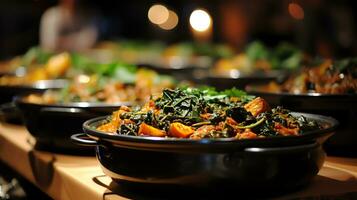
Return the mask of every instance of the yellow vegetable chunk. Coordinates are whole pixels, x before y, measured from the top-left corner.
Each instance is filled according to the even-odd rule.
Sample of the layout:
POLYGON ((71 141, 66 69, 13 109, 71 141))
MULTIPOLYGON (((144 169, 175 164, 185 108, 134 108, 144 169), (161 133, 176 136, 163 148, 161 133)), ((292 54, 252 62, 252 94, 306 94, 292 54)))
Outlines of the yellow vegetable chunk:
POLYGON ((117 130, 119 126, 123 120, 120 117, 121 114, 127 112, 131 111, 131 109, 125 106, 121 106, 118 111, 116 111, 112 113, 112 117, 111 121, 98 127, 97 130, 103 131, 106 132, 113 134, 116 133, 117 130))
POLYGON ((175 123, 171 123, 169 129, 169 134, 172 136, 182 138, 186 138, 190 136, 190 135, 194 133, 194 129, 193 129, 190 127, 178 122, 173 122, 175 123))
POLYGON ((63 53, 59 54, 50 58, 47 63, 45 69, 49 76, 53 78, 55 78, 65 74, 71 64, 71 59, 69 53, 63 53))
POLYGON ((145 123, 141 123, 143 124, 140 124, 139 129, 139 135, 146 135, 151 136, 162 137, 166 136, 166 132, 164 131, 149 125, 145 123))

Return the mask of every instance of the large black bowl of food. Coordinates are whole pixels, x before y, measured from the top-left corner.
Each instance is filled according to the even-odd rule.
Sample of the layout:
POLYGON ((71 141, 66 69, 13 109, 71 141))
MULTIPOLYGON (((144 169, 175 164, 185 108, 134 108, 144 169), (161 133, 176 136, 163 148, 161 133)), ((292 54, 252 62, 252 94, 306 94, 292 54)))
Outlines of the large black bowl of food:
POLYGON ((62 103, 55 103, 49 104, 36 102, 35 98, 40 97, 36 94, 30 94, 16 97, 15 102, 16 106, 19 110, 25 125, 30 134, 36 139, 35 147, 36 149, 62 153, 76 154, 77 153, 83 154, 88 153, 88 148, 81 148, 71 143, 69 139, 71 135, 82 131, 81 124, 87 120, 94 117, 104 115, 110 113, 114 110, 123 105, 130 106, 131 102, 120 102, 108 104, 104 103, 86 102, 77 102, 61 104, 62 103))
POLYGON ((64 79, 59 79, 55 80, 39 80, 34 82, 30 84, 22 85, 1 85, 0 83, 0 91, 1 97, 0 102, 1 104, 11 102, 16 95, 32 93, 42 93, 47 90, 50 89, 60 89, 65 87, 67 83, 68 82, 64 79))
POLYGON ((272 105, 280 105, 286 108, 301 112, 307 112, 335 117, 341 124, 335 134, 325 143, 325 147, 328 154, 335 155, 352 156, 357 157, 357 138, 354 125, 357 123, 357 109, 356 105, 357 101, 357 67, 355 59, 346 59, 344 60, 324 60, 320 63, 311 67, 305 67, 299 73, 291 75, 287 80, 281 83, 273 82, 266 85, 251 84, 246 87, 247 92, 263 97, 272 105))
POLYGON ((173 90, 167 89, 160 95, 151 99, 148 103, 141 107, 135 108, 122 107, 110 116, 99 117, 85 122, 83 126, 85 134, 76 134, 71 137, 74 142, 83 145, 96 146, 96 154, 104 173, 111 177, 114 181, 131 185, 143 184, 149 187, 158 188, 162 185, 176 187, 184 187, 202 189, 213 188, 217 189, 238 188, 242 191, 287 191, 307 184, 317 174, 323 163, 325 155, 321 145, 334 131, 338 122, 332 118, 316 115, 301 113, 294 113, 279 107, 271 109, 264 99, 247 95, 243 92, 235 89, 220 92, 210 89, 181 88, 173 90))
POLYGON ((80 147, 70 142, 70 136, 75 133, 82 132, 82 125, 84 121, 94 117, 110 114, 122 105, 129 106, 137 105, 150 98, 151 93, 161 92, 162 88, 169 88, 174 86, 172 79, 162 79, 158 80, 159 75, 152 71, 143 69, 136 72, 135 77, 135 82, 129 84, 109 77, 94 75, 79 75, 74 79, 64 88, 60 90, 48 90, 41 94, 30 94, 17 96, 15 100, 15 104, 22 114, 24 123, 29 131, 36 139, 36 147, 39 149, 54 151, 61 151, 71 153, 80 147))
POLYGON ((1 94, 0 101, 0 120, 9 123, 17 124, 21 124, 22 122, 20 113, 13 101, 17 95, 22 95, 34 93, 39 94, 43 93, 48 90, 52 89, 54 90, 63 88, 68 84, 67 80, 61 79, 56 80, 40 80, 28 85, 0 85, 0 96, 1 94))

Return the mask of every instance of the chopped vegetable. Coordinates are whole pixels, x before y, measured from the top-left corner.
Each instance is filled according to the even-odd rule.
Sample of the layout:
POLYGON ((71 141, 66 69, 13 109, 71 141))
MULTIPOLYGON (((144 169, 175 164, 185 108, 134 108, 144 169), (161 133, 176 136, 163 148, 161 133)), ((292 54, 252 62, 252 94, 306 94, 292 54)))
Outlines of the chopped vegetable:
POLYGON ((161 137, 166 136, 166 132, 164 131, 149 125, 145 123, 141 123, 139 127, 139 129, 138 134, 141 135, 154 136, 161 137))
POLYGON ((266 111, 270 109, 268 103, 263 99, 259 97, 256 98, 245 105, 244 106, 245 109, 251 113, 254 117, 260 114, 261 113, 266 111))
POLYGON ((289 111, 280 107, 271 109, 266 101, 259 97, 255 98, 235 89, 219 92, 211 88, 186 88, 178 88, 174 90, 168 89, 163 90, 161 95, 151 100, 142 107, 126 112, 120 114, 121 123, 114 132, 110 129, 106 130, 116 134, 141 136, 146 135, 160 137, 168 137, 198 139, 207 138, 225 138, 248 139, 265 137, 284 136, 294 136, 299 135, 311 130, 318 130, 320 127, 316 122, 308 120, 302 116, 298 117, 292 116, 289 111))
POLYGON ((186 138, 190 136, 194 131, 195 130, 190 127, 191 126, 187 126, 183 124, 178 122, 175 122, 170 124, 169 131, 170 136, 182 138, 186 138))
POLYGON ((71 64, 71 59, 69 54, 67 53, 61 53, 61 54, 51 57, 48 61, 45 67, 45 71, 48 73, 49 77, 56 77, 63 76, 67 70, 68 70, 71 64))

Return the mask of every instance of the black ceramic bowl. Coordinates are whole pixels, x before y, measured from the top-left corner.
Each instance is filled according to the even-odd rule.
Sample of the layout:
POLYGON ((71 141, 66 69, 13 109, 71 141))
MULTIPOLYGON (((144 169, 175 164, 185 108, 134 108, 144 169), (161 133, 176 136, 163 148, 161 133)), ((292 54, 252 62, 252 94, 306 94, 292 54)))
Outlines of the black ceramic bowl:
POLYGON ((328 139, 324 144, 326 152, 331 155, 342 156, 348 156, 357 157, 357 137, 355 125, 357 124, 357 94, 342 94, 338 95, 313 93, 303 94, 280 93, 276 93, 265 91, 263 91, 259 85, 251 85, 246 87, 247 92, 261 97, 268 101, 271 106, 275 106, 280 105, 290 110, 312 113, 333 117, 339 121, 340 125, 333 136, 328 139))
POLYGON ((194 78, 195 73, 199 68, 195 66, 180 66, 178 67, 162 66, 150 64, 139 64, 137 65, 141 68, 145 68, 153 70, 160 74, 168 75, 173 77, 177 80, 179 81, 190 80, 194 78))
POLYGON ((22 114, 25 125, 28 130, 36 139, 36 148, 39 149, 51 151, 55 151, 72 154, 81 149, 85 152, 89 148, 81 148, 77 145, 74 145, 70 140, 71 135, 82 131, 82 125, 85 121, 94 117, 111 114, 115 110, 119 109, 120 106, 124 105, 128 106, 132 104, 126 102, 114 104, 96 103, 81 102, 77 103, 57 104, 38 104, 29 102, 25 100, 27 95, 22 96, 17 96, 15 99, 15 103, 22 114))
POLYGON ((64 87, 69 81, 62 79, 55 80, 44 80, 38 81, 30 85, 17 85, 12 86, 0 85, 0 120, 9 123, 18 124, 22 124, 21 114, 18 109, 13 102, 13 99, 18 95, 22 95, 32 93, 42 93, 49 89, 59 89, 64 87))
POLYGON ((65 85, 69 82, 66 80, 62 79, 58 79, 56 80, 45 80, 37 81, 32 84, 28 85, 0 85, 0 104, 11 102, 16 95, 32 93, 40 93, 45 91, 49 89, 59 89, 65 87, 65 85))
POLYGON ((248 74, 240 73, 239 70, 232 70, 224 74, 218 74, 211 71, 205 73, 207 74, 200 73, 201 76, 194 78, 195 82, 202 84, 211 86, 215 87, 219 90, 229 89, 230 88, 235 87, 239 89, 244 89, 247 85, 255 83, 262 84, 268 83, 273 80, 281 80, 285 78, 287 73, 283 71, 256 72, 248 74))
POLYGON ((232 187, 241 191, 251 190, 258 191, 269 190, 274 191, 278 190, 282 191, 292 189, 306 184, 317 174, 323 163, 325 155, 321 145, 334 131, 338 123, 335 119, 317 115, 303 114, 309 119, 315 120, 324 125, 325 129, 306 133, 305 135, 241 140, 231 139, 205 139, 199 140, 171 138, 144 137, 120 135, 111 135, 95 129, 105 121, 107 117, 100 117, 84 122, 83 127, 86 134, 76 134, 71 137, 74 142, 81 145, 96 146, 96 155, 105 174, 109 176, 115 181, 121 183, 147 184, 149 188, 154 185, 181 186, 192 188, 219 188, 232 187))

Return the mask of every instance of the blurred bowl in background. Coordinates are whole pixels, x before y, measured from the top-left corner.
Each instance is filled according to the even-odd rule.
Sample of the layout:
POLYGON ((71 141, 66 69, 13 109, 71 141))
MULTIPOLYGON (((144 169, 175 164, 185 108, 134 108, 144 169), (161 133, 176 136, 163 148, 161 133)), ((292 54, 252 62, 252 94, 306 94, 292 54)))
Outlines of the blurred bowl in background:
POLYGON ((129 106, 133 104, 126 102, 109 104, 107 103, 95 103, 83 102, 60 104, 41 104, 29 102, 25 99, 28 95, 16 96, 15 103, 22 115, 24 123, 30 134, 34 136, 36 140, 35 148, 37 149, 70 154, 84 153, 82 154, 94 153, 87 148, 82 148, 73 144, 70 140, 70 135, 77 133, 82 132, 82 126, 83 122, 91 118, 104 115, 110 114, 121 106, 125 105, 129 106))

